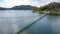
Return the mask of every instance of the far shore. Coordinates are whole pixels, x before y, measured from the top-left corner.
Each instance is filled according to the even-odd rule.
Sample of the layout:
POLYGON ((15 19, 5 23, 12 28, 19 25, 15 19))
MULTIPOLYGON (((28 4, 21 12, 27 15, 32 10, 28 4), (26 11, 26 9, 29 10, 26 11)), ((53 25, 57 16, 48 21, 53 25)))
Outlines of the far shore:
POLYGON ((50 15, 60 15, 60 12, 56 12, 56 14, 53 10, 51 14, 50 11, 35 11, 33 12, 44 13, 50 15))

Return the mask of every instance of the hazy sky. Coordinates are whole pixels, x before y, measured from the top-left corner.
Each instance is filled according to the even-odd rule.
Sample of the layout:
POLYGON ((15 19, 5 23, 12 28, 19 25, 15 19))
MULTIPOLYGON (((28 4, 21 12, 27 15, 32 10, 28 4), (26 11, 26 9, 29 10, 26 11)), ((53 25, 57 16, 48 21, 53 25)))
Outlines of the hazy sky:
POLYGON ((0 5, 1 7, 5 7, 9 8, 17 5, 27 5, 38 6, 42 6, 47 4, 51 2, 59 2, 59 0, 0 0, 0 5))

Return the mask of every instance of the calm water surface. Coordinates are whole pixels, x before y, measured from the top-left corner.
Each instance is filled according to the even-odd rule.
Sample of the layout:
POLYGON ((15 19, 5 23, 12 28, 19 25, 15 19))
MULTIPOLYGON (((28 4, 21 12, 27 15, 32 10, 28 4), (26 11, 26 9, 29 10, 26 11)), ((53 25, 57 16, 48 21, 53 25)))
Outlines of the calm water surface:
POLYGON ((0 11, 0 34, 15 34, 24 27, 28 25, 29 23, 30 25, 29 21, 30 23, 33 19, 34 22, 35 19, 34 18, 38 17, 36 18, 40 17, 42 15, 38 16, 40 15, 37 13, 33 13, 32 10, 2 10, 4 11, 0 11))
POLYGON ((38 21, 30 27, 20 33, 21 34, 60 34, 60 16, 56 16, 46 15, 45 17, 38 21))
MULTIPOLYGON (((15 34, 23 28, 29 24, 33 21, 37 19, 37 18, 42 16, 44 14, 40 14, 33 12, 31 11, 33 10, 3 10, 5 11, 0 11, 0 34, 15 34)), ((46 15, 45 17, 38 21, 34 24, 25 30, 24 30, 19 34, 60 34, 60 16, 54 16, 46 15)))

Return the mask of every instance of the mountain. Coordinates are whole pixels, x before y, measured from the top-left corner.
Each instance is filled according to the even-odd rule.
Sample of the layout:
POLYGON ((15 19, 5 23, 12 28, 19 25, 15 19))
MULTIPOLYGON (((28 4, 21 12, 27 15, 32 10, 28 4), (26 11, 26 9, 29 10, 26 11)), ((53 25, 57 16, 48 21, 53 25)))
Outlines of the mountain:
POLYGON ((31 9, 36 7, 35 6, 25 5, 21 5, 19 6, 15 6, 9 9, 16 10, 33 10, 31 9))
POLYGON ((60 3, 58 2, 52 2, 44 6, 38 8, 34 8, 33 11, 46 13, 51 14, 60 14, 60 3))
POLYGON ((31 9, 36 7, 35 6, 25 5, 21 5, 19 6, 15 6, 11 8, 6 8, 0 7, 0 10, 33 10, 31 9))
POLYGON ((60 3, 56 2, 51 2, 53 3, 49 3, 49 4, 39 8, 41 9, 39 10, 51 10, 60 9, 60 3))
POLYGON ((7 10, 7 8, 0 7, 0 10, 7 10))

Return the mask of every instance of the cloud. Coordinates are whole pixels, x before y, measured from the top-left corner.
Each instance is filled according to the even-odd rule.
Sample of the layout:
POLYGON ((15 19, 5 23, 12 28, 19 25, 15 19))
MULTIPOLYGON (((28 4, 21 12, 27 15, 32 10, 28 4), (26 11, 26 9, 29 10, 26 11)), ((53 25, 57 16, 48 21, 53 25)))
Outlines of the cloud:
POLYGON ((6 8, 10 7, 8 8, 18 5, 27 5, 38 6, 42 6, 47 4, 51 2, 58 2, 60 0, 4 0, 4 2, 0 3, 0 6, 3 7, 8 7, 6 8))
POLYGON ((29 0, 4 0, 4 2, 2 3, 0 3, 0 6, 5 7, 12 7, 16 5, 28 5, 29 4, 29 0))
POLYGON ((42 6, 46 5, 52 2, 58 2, 58 0, 39 0, 42 2, 39 2, 39 5, 42 6))

